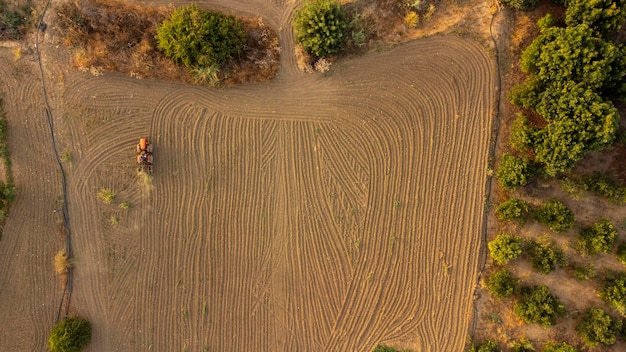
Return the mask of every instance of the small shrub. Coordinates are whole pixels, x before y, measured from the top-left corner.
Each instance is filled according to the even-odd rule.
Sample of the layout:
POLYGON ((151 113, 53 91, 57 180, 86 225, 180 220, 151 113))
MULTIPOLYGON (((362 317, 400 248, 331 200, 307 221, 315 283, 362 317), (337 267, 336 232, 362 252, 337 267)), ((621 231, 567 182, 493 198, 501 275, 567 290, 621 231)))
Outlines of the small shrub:
POLYGON ((91 326, 87 320, 81 318, 69 317, 64 319, 54 326, 50 334, 48 341, 48 346, 51 352, 79 352, 83 347, 87 345, 91 337, 91 326))
POLYGON ((488 277, 486 285, 490 292, 497 298, 504 298, 508 297, 513 294, 515 290, 519 283, 519 280, 512 277, 510 273, 507 269, 502 269, 488 277))
POLYGON ((102 189, 97 195, 100 200, 104 203, 107 204, 111 204, 115 196, 115 192, 109 189, 102 189))
POLYGON ((545 275, 555 270, 557 265, 563 265, 565 261, 564 254, 562 250, 552 243, 541 243, 533 241, 530 245, 529 252, 533 267, 539 272, 545 275))
POLYGON ((616 253, 618 259, 622 264, 626 265, 626 242, 621 244, 620 244, 617 251, 617 255, 616 253))
POLYGON ((515 352, 530 352, 535 351, 535 350, 532 344, 529 340, 525 338, 521 338, 521 339, 514 341, 512 345, 512 351, 515 352))
POLYGON ((488 247, 490 252, 490 255, 494 262, 499 265, 503 265, 514 259, 518 257, 522 252, 521 238, 517 236, 512 236, 508 234, 504 233, 499 235, 493 240, 488 243, 488 247))
POLYGON ((371 351, 374 352, 403 352, 405 351, 400 351, 392 347, 382 345, 378 345, 371 351))
POLYGON ((404 18, 404 22, 407 27, 410 28, 416 28, 419 23, 419 15, 414 11, 409 11, 404 18))
POLYGON ((472 352, 499 352, 500 350, 496 342, 492 340, 488 340, 484 342, 483 343, 472 346, 469 351, 472 352))
POLYGON ((566 231, 574 225, 574 213, 566 206, 562 203, 554 199, 551 199, 536 210, 535 217, 538 221, 546 226, 551 230, 557 232, 566 231))
POLYGON ((66 273, 72 265, 71 261, 68 257, 66 249, 62 249, 57 252, 54 258, 54 264, 55 272, 60 275, 62 275, 66 273))
POLYGON ((574 347, 564 342, 556 343, 558 342, 547 342, 543 348, 543 352, 578 352, 578 350, 574 347))
POLYGON ((73 156, 71 152, 66 150, 61 155, 61 161, 65 162, 66 163, 71 163, 73 160, 73 156))
POLYGON ((500 204, 496 207, 496 214, 499 219, 503 221, 523 222, 526 218, 530 211, 530 205, 523 200, 513 197, 500 204))
POLYGON ((619 205, 626 204, 626 187, 619 185, 615 179, 609 176, 598 173, 596 173, 591 177, 589 177, 584 180, 585 185, 588 190, 599 196, 606 198, 611 203, 619 205))
POLYGON ((498 167, 496 173, 496 177, 501 185, 506 189, 514 189, 519 186, 523 186, 527 184, 533 172, 533 169, 530 163, 527 159, 518 157, 508 153, 504 153, 498 167))
POLYGON ((525 11, 532 10, 538 5, 539 1, 540 0, 503 0, 502 2, 506 5, 515 9, 525 11))
POLYGON ((123 202, 119 204, 119 208, 124 209, 125 209, 125 210, 130 208, 131 206, 130 202, 126 201, 124 202, 123 202))
POLYGON ((296 10, 293 23, 297 40, 307 52, 319 58, 323 58, 338 52, 343 43, 346 30, 348 26, 348 21, 344 10, 339 2, 334 0, 313 0, 304 3, 301 7, 296 10))
POLYGON ((601 308, 591 308, 586 311, 582 321, 578 324, 576 329, 580 337, 588 346, 611 345, 616 342, 617 335, 621 332, 622 326, 622 321, 611 316, 601 308))
POLYGON ((119 219, 114 215, 112 215, 110 216, 108 221, 110 225, 114 226, 118 224, 119 223, 119 219))
POLYGON ((626 273, 620 273, 612 275, 605 280, 605 284, 600 290, 599 297, 607 303, 614 307, 621 315, 626 315, 626 273))
POLYGON ((556 319, 564 313, 565 308, 558 298, 550 292, 547 286, 539 285, 541 286, 526 287, 522 288, 522 298, 514 305, 514 311, 516 315, 527 323, 535 323, 545 327, 553 326, 556 323, 556 319))
POLYGON ((569 178, 564 178, 560 183, 561 189, 565 192, 569 194, 572 198, 577 200, 581 198, 584 193, 586 189, 586 185, 582 182, 569 178))
POLYGON ((588 265, 579 266, 574 268, 574 275, 576 279, 580 281, 584 281, 593 278, 597 276, 597 273, 595 267, 591 264, 586 264, 588 265))
POLYGON ((579 241, 579 244, 583 252, 593 255, 601 252, 606 253, 612 250, 618 234, 617 230, 613 224, 607 219, 602 219, 595 223, 590 227, 581 230, 579 241))

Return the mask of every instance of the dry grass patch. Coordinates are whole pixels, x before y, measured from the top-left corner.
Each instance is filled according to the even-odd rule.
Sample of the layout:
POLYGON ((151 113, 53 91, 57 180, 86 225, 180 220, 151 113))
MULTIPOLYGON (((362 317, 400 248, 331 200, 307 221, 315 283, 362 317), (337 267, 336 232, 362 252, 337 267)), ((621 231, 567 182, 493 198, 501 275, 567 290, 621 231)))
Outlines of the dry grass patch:
POLYGON ((54 261, 54 267, 55 271, 58 275, 62 276, 66 274, 73 264, 72 260, 68 256, 66 249, 61 249, 55 254, 54 261))

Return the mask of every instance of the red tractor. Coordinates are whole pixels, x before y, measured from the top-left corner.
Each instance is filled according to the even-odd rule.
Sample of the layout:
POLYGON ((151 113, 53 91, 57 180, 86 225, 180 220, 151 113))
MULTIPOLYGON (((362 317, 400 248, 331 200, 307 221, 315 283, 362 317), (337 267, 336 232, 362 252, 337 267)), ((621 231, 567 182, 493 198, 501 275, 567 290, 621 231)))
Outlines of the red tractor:
POLYGON ((146 137, 140 139, 139 143, 137 146, 137 163, 139 164, 138 171, 141 172, 146 172, 152 173, 152 168, 154 159, 152 153, 152 146, 146 137))

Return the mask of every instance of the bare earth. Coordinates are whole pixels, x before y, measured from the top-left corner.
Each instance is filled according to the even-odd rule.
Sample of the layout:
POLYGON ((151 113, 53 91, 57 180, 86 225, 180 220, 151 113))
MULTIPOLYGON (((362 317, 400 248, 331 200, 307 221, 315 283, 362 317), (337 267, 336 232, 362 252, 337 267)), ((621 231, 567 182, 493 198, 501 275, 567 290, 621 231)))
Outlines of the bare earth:
MULTIPOLYGON (((45 39, 41 47, 59 148, 73 152, 74 162, 67 164, 69 207, 76 265, 71 313, 90 319, 95 331, 88 351, 366 351, 381 343, 419 351, 462 351, 472 312, 472 296, 477 277, 484 219, 485 187, 495 90, 495 68, 488 50, 473 40, 446 34, 413 41, 383 52, 374 52, 334 64, 327 74, 302 74, 295 65, 290 24, 295 3, 276 1, 268 4, 226 1, 209 6, 251 16, 258 15, 279 29, 283 51, 280 75, 273 82, 219 90, 167 82, 137 80, 114 74, 96 77, 70 69, 64 49, 45 39), (145 185, 135 172, 135 144, 142 135, 154 140, 156 164, 152 185, 145 185), (101 204, 95 194, 106 187, 117 192, 113 205, 101 204), (117 206, 126 200, 133 205, 126 211, 117 206), (108 223, 112 214, 120 220, 116 226, 108 223)), ((17 196, 0 245, 0 351, 44 351, 47 335, 55 319, 63 286, 52 272, 52 257, 64 245, 59 213, 60 177, 53 159, 36 63, 25 60, 15 62, 9 48, 0 48, 0 89, 5 95, 17 196)))

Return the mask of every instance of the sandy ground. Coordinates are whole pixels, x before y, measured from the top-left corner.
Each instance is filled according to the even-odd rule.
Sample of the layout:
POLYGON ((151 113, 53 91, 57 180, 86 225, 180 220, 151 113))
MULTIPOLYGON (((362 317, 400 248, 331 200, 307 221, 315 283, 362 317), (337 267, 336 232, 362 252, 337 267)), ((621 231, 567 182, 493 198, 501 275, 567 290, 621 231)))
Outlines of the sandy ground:
MULTIPOLYGON (((336 63, 328 74, 301 74, 292 58, 293 36, 289 29, 295 2, 227 2, 231 12, 261 16, 279 29, 283 51, 279 76, 270 83, 218 90, 166 82, 139 80, 111 74, 96 77, 69 69, 63 49, 48 41, 41 46, 60 151, 71 151, 75 160, 67 166, 70 217, 76 263, 71 312, 91 320, 95 331, 88 351, 310 351, 366 351, 381 343, 422 351, 458 351, 463 348, 472 312, 472 295, 477 276, 484 221, 485 185, 495 86, 495 68, 488 51, 474 40, 451 35, 434 36, 336 63), (156 163, 152 185, 145 185, 135 172, 135 145, 141 136, 149 136, 154 142, 156 163), (113 205, 101 204, 95 194, 106 187, 117 192, 113 205), (120 209, 117 204, 128 201, 131 209, 120 209), (116 226, 107 221, 112 215, 120 220, 116 226)), ((55 319, 62 288, 52 269, 52 257, 64 245, 59 216, 60 179, 53 160, 35 63, 25 59, 15 63, 9 48, 0 49, 0 90, 5 93, 17 195, 0 247, 0 311, 4 312, 0 332, 2 350, 45 351, 45 339, 55 319)), ((209 2, 205 5, 226 10, 225 3, 209 2)))

